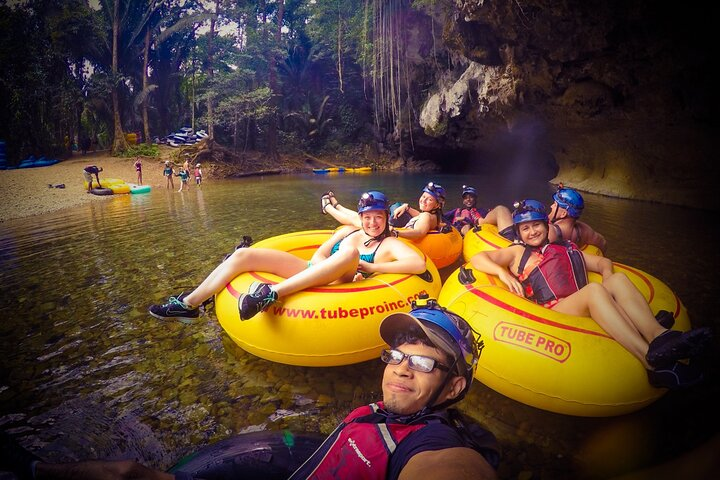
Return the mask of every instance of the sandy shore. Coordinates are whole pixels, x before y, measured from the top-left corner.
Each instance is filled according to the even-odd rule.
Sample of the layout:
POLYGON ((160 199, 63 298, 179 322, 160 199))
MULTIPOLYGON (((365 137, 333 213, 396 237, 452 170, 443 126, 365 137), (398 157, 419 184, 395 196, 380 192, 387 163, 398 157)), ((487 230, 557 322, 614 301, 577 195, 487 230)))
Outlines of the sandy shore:
MULTIPOLYGON (((129 183, 138 183, 134 165, 134 158, 119 158, 110 156, 108 151, 91 153, 84 156, 80 154, 51 166, 10 170, 0 170, 0 223, 11 219, 22 218, 77 206, 94 201, 105 201, 112 196, 99 196, 86 193, 82 169, 89 164, 94 164, 103 168, 99 178, 120 178, 129 183), (65 188, 50 188, 49 185, 64 184, 65 188)), ((165 188, 165 180, 162 173, 164 159, 145 157, 141 157, 143 165, 143 184, 150 185, 154 188, 165 188)), ((177 189, 179 185, 179 178, 175 177, 174 181, 177 189)))

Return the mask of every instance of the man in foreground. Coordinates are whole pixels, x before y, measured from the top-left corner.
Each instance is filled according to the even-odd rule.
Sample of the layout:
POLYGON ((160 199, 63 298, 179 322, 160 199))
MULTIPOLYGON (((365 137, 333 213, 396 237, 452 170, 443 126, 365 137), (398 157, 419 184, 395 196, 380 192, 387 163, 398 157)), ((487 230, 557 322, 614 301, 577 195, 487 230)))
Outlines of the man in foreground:
MULTIPOLYGON (((499 462, 499 449, 494 435, 447 407, 461 400, 469 390, 483 346, 464 319, 438 306, 434 300, 420 299, 410 313, 394 313, 385 318, 380 327, 380 334, 390 348, 383 351, 381 358, 387 365, 382 379, 383 401, 364 406, 352 411, 318 449, 292 474, 291 479, 321 478, 434 479, 497 479, 495 471, 499 462)), ((150 469, 132 461, 92 461, 70 464, 33 464, 34 478, 132 479, 190 479, 193 473, 179 471, 175 475, 150 469)))

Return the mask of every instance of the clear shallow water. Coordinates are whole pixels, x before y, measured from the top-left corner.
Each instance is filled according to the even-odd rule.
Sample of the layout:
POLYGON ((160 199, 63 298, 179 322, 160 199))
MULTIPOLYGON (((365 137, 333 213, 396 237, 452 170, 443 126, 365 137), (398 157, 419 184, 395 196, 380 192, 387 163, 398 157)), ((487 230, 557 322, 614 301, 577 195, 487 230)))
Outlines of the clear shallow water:
MULTIPOLYGON (((337 226, 319 211, 321 193, 332 188, 343 205, 353 206, 360 193, 371 188, 382 190, 394 200, 415 202, 424 183, 432 178, 450 191, 449 207, 457 206, 462 183, 474 184, 482 193, 479 203, 490 206, 523 197, 550 199, 548 184, 522 184, 510 190, 504 178, 433 175, 346 175, 269 177, 205 183, 203 189, 180 193, 158 189, 147 195, 121 195, 72 210, 0 224, 0 425, 30 450, 49 460, 134 457, 162 469, 202 445, 246 430, 283 428, 329 432, 351 407, 379 398, 380 361, 341 367, 312 369, 274 364, 245 353, 227 339, 212 312, 192 323, 158 321, 147 314, 147 307, 198 283, 247 234, 258 240, 290 231, 337 226)), ((709 382, 689 392, 672 392, 637 414, 607 419, 574 418, 544 412, 507 399, 477 383, 463 403, 464 409, 500 436, 506 455, 500 476, 512 479, 525 470, 545 478, 598 478, 661 461, 697 447, 718 430, 713 401, 718 396, 717 354, 707 357, 709 382)), ((608 237, 610 258, 646 271, 667 282, 684 302, 695 325, 718 326, 716 284, 712 274, 718 265, 718 251, 712 247, 711 233, 698 228, 709 220, 707 212, 587 195, 584 219, 608 237)))

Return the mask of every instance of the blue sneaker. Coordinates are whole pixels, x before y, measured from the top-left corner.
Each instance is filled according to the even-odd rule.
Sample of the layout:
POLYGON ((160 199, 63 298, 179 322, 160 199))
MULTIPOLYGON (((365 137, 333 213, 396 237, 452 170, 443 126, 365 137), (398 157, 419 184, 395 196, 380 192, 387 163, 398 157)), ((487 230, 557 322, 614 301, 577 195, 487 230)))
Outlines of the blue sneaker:
POLYGON ((659 388, 666 388, 670 389, 685 388, 693 386, 699 383, 703 380, 704 376, 700 370, 684 363, 677 362, 670 367, 664 367, 659 369, 647 371, 648 379, 649 383, 654 387, 659 388))
POLYGON ((169 297, 168 303, 161 305, 152 305, 149 309, 149 313, 156 318, 161 319, 169 319, 198 318, 199 314, 199 308, 191 308, 182 301, 187 294, 183 293, 175 297, 169 297))
POLYGON ((240 314, 240 319, 244 321, 253 317, 257 314, 265 310, 271 305, 277 301, 278 297, 276 292, 272 290, 270 284, 257 282, 254 282, 250 287, 247 294, 241 294, 238 300, 238 307, 240 314))

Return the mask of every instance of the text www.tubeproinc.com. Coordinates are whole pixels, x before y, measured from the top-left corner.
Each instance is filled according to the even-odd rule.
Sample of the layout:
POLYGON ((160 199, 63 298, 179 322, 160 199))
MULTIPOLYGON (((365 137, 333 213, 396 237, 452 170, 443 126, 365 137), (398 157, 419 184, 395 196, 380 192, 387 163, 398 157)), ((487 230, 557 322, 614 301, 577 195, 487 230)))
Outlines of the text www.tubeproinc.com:
POLYGON ((386 314, 394 311, 403 309, 425 292, 421 291, 416 294, 409 297, 405 300, 401 300, 388 302, 386 301, 376 304, 362 307, 348 308, 339 307, 331 308, 307 309, 299 308, 288 308, 280 306, 274 306, 270 308, 274 316, 283 316, 291 318, 320 319, 366 318, 366 317, 378 314, 386 314))

